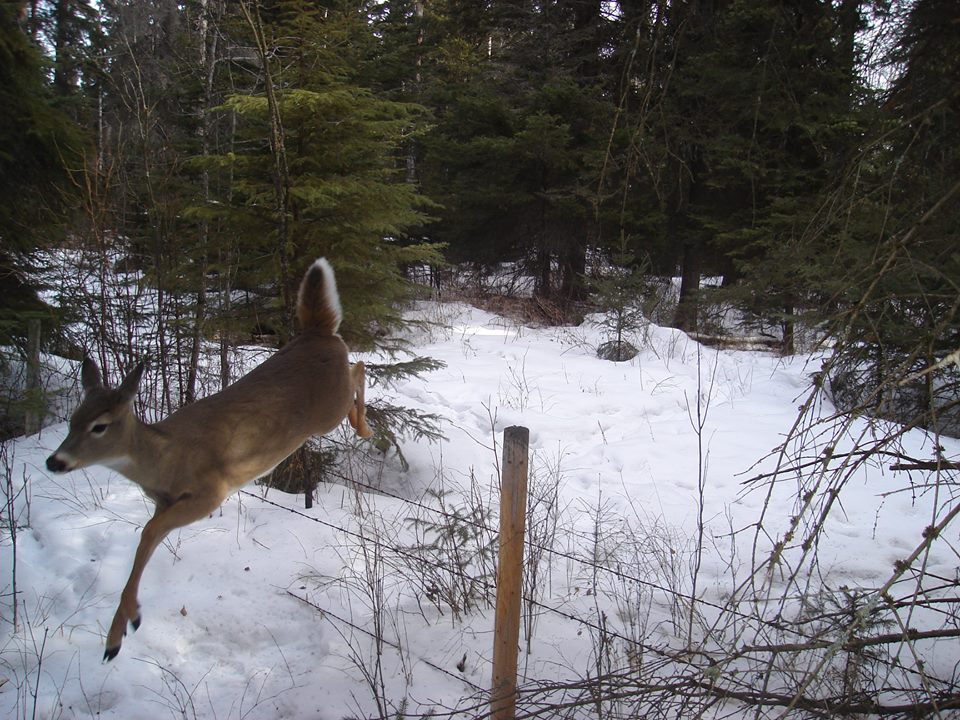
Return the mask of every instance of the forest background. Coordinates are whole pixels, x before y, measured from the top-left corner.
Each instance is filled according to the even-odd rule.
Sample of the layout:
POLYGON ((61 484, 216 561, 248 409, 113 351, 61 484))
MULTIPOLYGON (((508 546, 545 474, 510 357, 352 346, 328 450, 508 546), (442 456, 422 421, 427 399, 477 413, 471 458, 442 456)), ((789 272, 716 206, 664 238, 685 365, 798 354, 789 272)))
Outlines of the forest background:
POLYGON ((219 385, 231 380, 228 347, 253 335, 284 338, 293 332, 291 289, 310 258, 330 257, 349 305, 343 332, 356 349, 389 346, 411 269, 427 267, 435 285, 446 262, 478 271, 506 262, 533 279, 537 305, 551 318, 577 317, 591 302, 615 306, 649 297, 652 278, 681 277, 679 300, 667 323, 701 336, 715 330, 706 311, 703 277, 720 278, 709 291, 739 308, 743 322, 791 353, 800 327, 849 350, 833 370, 834 394, 846 409, 863 405, 910 422, 941 427, 956 403, 956 379, 944 357, 960 347, 956 319, 960 273, 958 245, 960 10, 952 0, 694 0, 512 2, 325 2, 31 1, 2 4, 0 162, 0 345, 25 349, 29 319, 42 318, 46 346, 71 358, 88 351, 122 372, 145 353, 155 359, 163 390, 160 413, 197 398, 201 343, 216 338, 222 345, 219 385), (159 322, 148 337, 114 337, 116 323, 82 291, 82 277, 119 263, 142 272, 159 294, 159 322), (58 287, 57 309, 40 301, 42 250, 78 250, 77 288, 58 287), (65 328, 77 313, 100 319, 98 337, 71 338, 65 328), (880 388, 909 377, 893 394, 880 388))
MULTIPOLYGON (((485 300, 515 277, 525 290, 509 306, 542 323, 570 323, 598 310, 616 342, 611 357, 622 360, 620 340, 640 317, 676 327, 703 342, 757 341, 783 354, 815 350, 824 363, 784 445, 770 484, 801 477, 788 533, 776 539, 770 567, 791 547, 807 559, 845 484, 867 465, 914 473, 899 492, 936 494, 938 508, 917 552, 895 566, 889 583, 911 576, 917 589, 903 605, 937 617, 925 640, 957 637, 957 578, 931 573, 921 553, 941 539, 957 554, 947 526, 958 515, 957 458, 941 447, 940 435, 960 436, 960 5, 954 0, 756 0, 327 2, 227 0, 117 2, 35 1, 0 3, 0 438, 22 434, 25 422, 57 402, 57 388, 24 393, 16 374, 36 348, 75 360, 89 353, 116 378, 145 356, 151 359, 139 410, 151 421, 226 385, 242 372, 240 346, 282 344, 294 331, 292 294, 305 266, 322 254, 335 266, 346 313, 342 331, 351 348, 388 358, 402 347, 405 302, 423 292, 485 300), (900 441, 917 426, 932 431, 929 457, 906 453, 900 441), (824 395, 842 413, 828 414, 842 429, 825 431, 816 416, 824 395), (849 428, 861 417, 896 420, 869 426, 848 448, 849 428)), ((920 715, 960 706, 956 668, 941 691, 927 687, 919 652, 916 672, 894 704, 868 704, 852 690, 806 711, 920 715)), ((880 590, 867 606, 852 592, 834 644, 862 662, 861 628, 886 629, 873 606, 882 600, 894 617, 899 606, 880 590)), ((431 419, 374 399, 370 409, 379 449, 400 448, 397 433, 431 437, 431 419)), ((437 366, 427 358, 370 366, 373 382, 437 366)), ((794 707, 808 681, 794 695, 757 701, 794 707)), ((899 643, 912 628, 875 637, 879 644, 899 643)))

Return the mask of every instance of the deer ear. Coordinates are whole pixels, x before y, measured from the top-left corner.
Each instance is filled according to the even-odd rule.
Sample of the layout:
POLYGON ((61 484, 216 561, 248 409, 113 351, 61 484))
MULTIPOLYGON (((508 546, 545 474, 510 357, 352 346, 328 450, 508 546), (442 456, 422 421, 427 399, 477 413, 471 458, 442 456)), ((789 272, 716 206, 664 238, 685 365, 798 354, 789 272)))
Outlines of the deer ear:
POLYGON ((118 389, 122 403, 127 403, 132 401, 136 395, 139 383, 143 373, 145 365, 144 361, 140 361, 127 375, 122 382, 118 389))
POLYGON ((81 381, 84 392, 88 392, 92 390, 104 387, 101 370, 94 361, 87 356, 85 356, 82 363, 81 372, 81 381))

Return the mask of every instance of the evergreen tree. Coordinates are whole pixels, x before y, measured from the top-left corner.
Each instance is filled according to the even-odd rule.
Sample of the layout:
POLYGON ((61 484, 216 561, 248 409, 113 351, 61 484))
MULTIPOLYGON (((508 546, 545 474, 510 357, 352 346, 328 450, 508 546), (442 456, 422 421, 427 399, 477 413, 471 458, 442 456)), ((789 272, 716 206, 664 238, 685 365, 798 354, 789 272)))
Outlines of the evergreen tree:
POLYGON ((68 188, 66 166, 75 159, 82 137, 77 127, 57 108, 45 74, 43 58, 20 24, 26 2, 0 4, 0 126, 0 236, 0 344, 24 343, 26 330, 25 321, 29 314, 46 313, 36 294, 37 283, 32 278, 30 257, 37 248, 50 246, 61 236, 64 228, 60 214, 65 211, 68 188))
POLYGON ((790 1, 765 4, 734 2, 723 15, 718 30, 727 40, 710 59, 725 72, 714 80, 719 94, 744 100, 742 109, 721 106, 724 122, 706 145, 711 171, 708 179, 722 205, 706 209, 704 224, 712 229, 715 249, 726 258, 723 264, 728 285, 737 281, 727 294, 758 320, 778 323, 784 351, 792 354, 795 321, 803 308, 813 305, 824 281, 813 271, 817 264, 810 256, 811 248, 804 240, 829 190, 830 180, 842 171, 843 161, 857 147, 866 118, 861 87, 853 72, 858 63, 842 40, 851 32, 846 23, 853 21, 828 4, 812 7, 790 1))
POLYGON ((482 263, 521 259, 534 277, 538 295, 568 300, 580 297, 587 247, 597 244, 596 177, 602 160, 611 108, 598 72, 603 21, 597 3, 491 3, 482 9, 451 2, 446 24, 437 29, 443 34, 431 48, 425 73, 425 101, 435 110, 436 126, 425 140, 420 172, 426 191, 444 206, 441 219, 430 231, 449 244, 454 258, 482 263))
MULTIPOLYGON (((401 143, 423 109, 416 105, 385 99, 355 82, 364 59, 359 50, 369 47, 369 27, 349 3, 334 4, 321 11, 312 4, 295 0, 270 5, 258 19, 251 13, 252 29, 270 49, 271 64, 265 69, 262 88, 253 94, 233 95, 224 106, 240 118, 236 153, 213 158, 214 163, 229 163, 234 176, 230 221, 244 233, 243 250, 250 263, 242 270, 253 283, 267 282, 285 289, 287 299, 303 267, 322 254, 335 266, 341 294, 352 299, 345 307, 344 336, 354 348, 368 348, 386 341, 376 333, 400 322, 399 301, 411 291, 402 274, 403 265, 439 261, 436 246, 402 242, 411 228, 423 223, 430 203, 405 179, 401 143), (281 267, 285 257, 290 269, 281 267), (266 140, 279 131, 272 143, 266 140)), ((290 330, 291 300, 274 319, 274 327, 290 330)))
POLYGON ((49 3, 47 23, 47 35, 53 50, 53 88, 57 97, 76 101, 81 99, 81 86, 91 69, 91 59, 95 50, 93 43, 98 34, 97 12, 92 3, 87 0, 53 0, 49 3))
POLYGON ((645 268, 629 253, 627 240, 624 236, 621 241, 619 250, 612 255, 610 266, 600 269, 596 278, 591 279, 590 285, 598 311, 602 313, 599 324, 606 332, 606 338, 596 350, 599 357, 618 362, 629 360, 636 356, 638 350, 628 339, 641 329, 646 321, 640 301, 645 291, 645 268))
POLYGON ((828 237, 837 245, 833 254, 822 259, 834 267, 829 307, 838 350, 831 373, 835 400, 843 409, 860 408, 901 421, 933 428, 955 435, 960 433, 960 370, 946 359, 960 347, 958 288, 960 284, 960 203, 960 151, 955 140, 960 129, 960 91, 953 79, 960 74, 960 7, 946 0, 919 0, 909 6, 891 59, 900 69, 884 99, 874 142, 867 144, 850 172, 858 181, 843 185, 842 217, 831 216, 818 240, 828 237))
POLYGON ((804 273, 804 256, 795 247, 819 204, 825 183, 857 141, 852 53, 851 2, 834 5, 778 0, 755 2, 728 0, 713 2, 625 4, 624 23, 636 36, 631 52, 623 54, 625 83, 620 110, 632 134, 623 162, 626 180, 642 174, 630 201, 651 209, 627 219, 648 229, 628 227, 630 235, 651 238, 646 244, 654 267, 680 270, 681 290, 674 326, 697 331, 700 275, 723 274, 726 283, 741 282, 760 315, 782 319, 787 338, 797 296, 809 288, 810 280, 804 273))

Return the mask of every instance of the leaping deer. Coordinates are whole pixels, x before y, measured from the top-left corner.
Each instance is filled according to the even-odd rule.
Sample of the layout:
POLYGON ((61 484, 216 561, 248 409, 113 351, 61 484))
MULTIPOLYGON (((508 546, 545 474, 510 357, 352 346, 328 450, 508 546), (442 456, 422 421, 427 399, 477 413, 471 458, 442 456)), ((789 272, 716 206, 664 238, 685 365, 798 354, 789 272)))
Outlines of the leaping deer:
POLYGON ((60 473, 96 464, 107 466, 139 485, 155 505, 155 512, 143 529, 130 574, 108 633, 104 658, 107 662, 117 656, 129 622, 135 631, 141 623, 138 599, 139 582, 152 553, 169 533, 214 513, 226 497, 252 480, 266 474, 303 444, 308 437, 328 433, 346 417, 361 438, 373 434, 366 423, 364 397, 365 372, 363 363, 349 364, 347 347, 337 333, 342 315, 334 274, 327 260, 320 258, 310 267, 301 283, 298 296, 298 316, 302 332, 271 357, 225 390, 185 406, 156 424, 145 424, 132 413, 132 405, 144 367, 141 361, 115 389, 108 388, 97 365, 88 358, 83 361, 81 373, 84 399, 71 418, 67 437, 45 463, 50 471, 60 473))

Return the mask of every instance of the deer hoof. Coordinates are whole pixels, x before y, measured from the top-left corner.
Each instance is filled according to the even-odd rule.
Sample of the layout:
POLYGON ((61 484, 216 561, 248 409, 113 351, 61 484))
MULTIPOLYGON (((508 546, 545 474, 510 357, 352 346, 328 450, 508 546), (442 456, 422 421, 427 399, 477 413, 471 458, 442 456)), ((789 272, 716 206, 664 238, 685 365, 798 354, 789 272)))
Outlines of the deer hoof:
POLYGON ((133 629, 134 633, 135 632, 139 629, 141 622, 141 618, 142 617, 138 616, 130 622, 133 629))
POLYGON ((104 653, 103 660, 105 662, 109 662, 113 660, 118 654, 120 650, 120 646, 119 645, 113 648, 107 648, 104 653))

